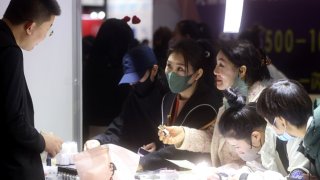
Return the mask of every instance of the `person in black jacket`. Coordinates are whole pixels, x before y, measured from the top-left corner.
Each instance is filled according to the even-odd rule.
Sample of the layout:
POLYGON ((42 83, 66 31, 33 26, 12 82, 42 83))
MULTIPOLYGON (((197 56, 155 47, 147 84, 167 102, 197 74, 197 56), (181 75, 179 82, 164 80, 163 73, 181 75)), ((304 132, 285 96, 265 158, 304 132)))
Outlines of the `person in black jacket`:
POLYGON ((92 125, 99 126, 108 125, 121 111, 123 104, 129 93, 130 89, 126 84, 119 86, 118 84, 123 74, 122 69, 122 59, 128 50, 134 43, 134 37, 133 32, 127 22, 121 19, 110 18, 102 23, 92 45, 91 50, 86 60, 83 65, 83 137, 84 141, 89 140, 89 127, 92 125))
POLYGON ((34 112, 32 100, 29 92, 24 73, 23 65, 24 61, 23 56, 22 49, 29 51, 31 50, 48 35, 52 35, 52 31, 49 30, 53 23, 56 16, 60 15, 60 8, 56 0, 11 0, 0 23, 0 104, 1 124, 0 135, 2 138, 2 151, 3 155, 0 161, 0 168, 1 170, 0 179, 21 180, 45 180, 40 153, 46 151, 53 157, 60 151, 62 143, 61 139, 51 134, 41 134, 34 128, 34 112))
MULTIPOLYGON (((207 129, 214 122, 219 108, 222 104, 222 94, 216 87, 214 83, 213 69, 214 65, 214 51, 209 41, 203 40, 196 41, 191 39, 185 39, 180 41, 169 50, 169 56, 167 61, 167 65, 165 70, 169 87, 171 91, 164 96, 162 103, 162 125, 173 126, 186 126, 199 129, 207 129)), ((185 159, 194 162, 210 159, 210 155, 207 153, 200 153, 178 150, 172 144, 159 150, 146 155, 140 159, 140 164, 143 170, 153 170, 166 167, 177 169, 179 168, 165 159, 185 159)))
POLYGON ((85 143, 84 148, 89 149, 104 144, 110 143, 119 145, 135 152, 143 145, 150 144, 144 149, 156 149, 160 142, 157 135, 157 127, 161 122, 160 118, 161 116, 161 101, 164 94, 169 91, 164 74, 158 67, 156 58, 151 48, 144 45, 140 45, 132 49, 124 56, 123 60, 124 74, 119 84, 130 84, 132 88, 130 93, 125 102, 122 108, 120 115, 114 119, 105 132, 94 137, 85 143))

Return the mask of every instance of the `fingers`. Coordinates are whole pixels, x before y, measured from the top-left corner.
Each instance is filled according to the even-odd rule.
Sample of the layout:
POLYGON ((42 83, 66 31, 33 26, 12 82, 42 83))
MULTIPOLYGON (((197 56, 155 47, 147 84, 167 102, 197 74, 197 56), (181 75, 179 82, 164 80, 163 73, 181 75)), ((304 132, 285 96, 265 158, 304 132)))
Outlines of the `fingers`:
POLYGON ((149 152, 152 152, 156 150, 156 144, 152 142, 153 143, 146 144, 148 145, 143 145, 143 147, 141 147, 149 152))
POLYGON ((62 145, 63 141, 58 137, 56 137, 54 136, 53 144, 53 148, 51 152, 50 153, 51 157, 55 157, 61 150, 62 149, 62 145))
POLYGON ((54 133, 49 133, 41 132, 41 134, 43 137, 45 141, 45 151, 52 157, 53 157, 61 151, 62 147, 63 140, 60 138, 54 135, 52 134, 54 133))
POLYGON ((97 140, 89 140, 85 143, 84 147, 84 151, 94 148, 100 146, 100 142, 97 140))
POLYGON ((170 127, 164 126, 163 125, 161 129, 160 127, 158 132, 159 138, 159 140, 163 142, 165 144, 174 144, 181 143, 181 142, 184 138, 184 132, 183 127, 177 126, 172 126, 170 127))
POLYGON ((168 136, 170 137, 165 137, 162 142, 165 144, 176 144, 176 138, 174 137, 168 136))
POLYGON ((62 141, 58 140, 57 140, 53 142, 52 143, 52 144, 49 150, 48 151, 49 155, 52 157, 54 157, 61 151, 62 147, 62 141))

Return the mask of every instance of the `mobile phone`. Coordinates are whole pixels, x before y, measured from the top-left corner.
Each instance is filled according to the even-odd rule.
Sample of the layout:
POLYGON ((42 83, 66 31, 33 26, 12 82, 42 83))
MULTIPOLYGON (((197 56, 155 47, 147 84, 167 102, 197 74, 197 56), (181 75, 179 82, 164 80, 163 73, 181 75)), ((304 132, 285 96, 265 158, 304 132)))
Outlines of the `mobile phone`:
POLYGON ((147 155, 149 152, 141 147, 138 149, 138 154, 141 156, 147 155))

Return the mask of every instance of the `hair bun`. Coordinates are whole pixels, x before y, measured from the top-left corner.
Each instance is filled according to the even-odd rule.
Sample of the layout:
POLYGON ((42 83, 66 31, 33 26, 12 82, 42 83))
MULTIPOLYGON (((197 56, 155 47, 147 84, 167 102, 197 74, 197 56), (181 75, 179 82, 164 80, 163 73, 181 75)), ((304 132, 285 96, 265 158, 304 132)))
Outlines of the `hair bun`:
POLYGON ((233 89, 229 88, 227 89, 222 92, 224 96, 227 100, 228 104, 229 104, 230 108, 243 108, 241 107, 245 106, 246 102, 246 97, 239 94, 236 89, 233 89))

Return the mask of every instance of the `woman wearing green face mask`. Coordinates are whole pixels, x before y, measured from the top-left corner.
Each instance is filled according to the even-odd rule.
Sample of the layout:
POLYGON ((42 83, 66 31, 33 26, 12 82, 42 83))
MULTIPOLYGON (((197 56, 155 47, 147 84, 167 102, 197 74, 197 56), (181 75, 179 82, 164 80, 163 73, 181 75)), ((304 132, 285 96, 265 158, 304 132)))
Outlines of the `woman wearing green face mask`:
MULTIPOLYGON (((218 109, 222 104, 222 93, 214 86, 214 78, 212 74, 214 66, 214 57, 215 55, 211 44, 205 41, 196 41, 188 39, 179 42, 169 50, 167 64, 165 70, 167 79, 171 92, 165 95, 163 98, 161 112, 162 110, 162 124, 169 126, 186 126, 198 129, 206 129, 210 127, 217 115, 218 109)), ((186 159, 196 163, 200 160, 206 160, 210 163, 210 157, 209 153, 198 153, 186 151, 176 150, 174 146, 167 146, 157 151, 149 154, 141 158, 140 163, 144 170, 152 170, 165 167, 172 168, 178 168, 165 159, 186 159)))

